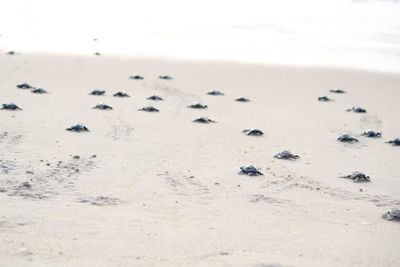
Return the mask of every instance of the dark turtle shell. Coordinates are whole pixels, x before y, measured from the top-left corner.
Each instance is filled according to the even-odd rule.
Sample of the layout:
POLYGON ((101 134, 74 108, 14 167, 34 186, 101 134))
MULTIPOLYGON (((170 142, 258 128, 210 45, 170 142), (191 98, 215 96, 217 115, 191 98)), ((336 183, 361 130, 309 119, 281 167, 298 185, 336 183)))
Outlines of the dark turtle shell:
POLYGON ((18 83, 17 88, 24 89, 30 89, 34 87, 26 83, 21 83, 23 84, 19 84, 18 83))
POLYGON ((98 56, 102 55, 98 52, 95 52, 94 55, 98 56))
POLYGON ((160 75, 159 78, 161 79, 168 80, 173 79, 171 76, 167 75, 160 75))
POLYGON ((367 130, 363 132, 362 135, 368 137, 378 138, 381 137, 381 133, 379 132, 378 132, 371 130, 367 130))
POLYGON ((147 98, 148 100, 161 101, 164 99, 162 98, 161 97, 156 95, 153 95, 147 98))
POLYGON ((77 124, 75 125, 70 127, 66 129, 67 131, 82 132, 87 132, 90 130, 87 127, 82 124, 77 124))
POLYGON ((317 98, 319 99, 318 100, 323 102, 327 102, 332 100, 328 97, 326 96, 322 96, 317 98))
POLYGON ((221 92, 216 90, 214 90, 209 92, 206 94, 211 95, 217 96, 220 95, 225 95, 221 92))
POLYGON ((358 139, 355 138, 347 134, 344 134, 337 138, 338 141, 343 142, 358 142, 358 139))
POLYGON ((400 138, 396 138, 387 142, 388 143, 389 143, 395 146, 399 146, 400 144, 400 138))
POLYGON ((356 171, 349 175, 343 176, 338 177, 340 178, 344 178, 354 180, 352 181, 358 183, 361 182, 370 182, 370 177, 364 174, 365 173, 358 172, 356 171))
POLYGON ((289 151, 285 150, 281 152, 275 155, 274 154, 274 158, 281 159, 297 159, 301 157, 299 156, 294 154, 289 151))
POLYGON ((245 133, 247 133, 247 135, 258 136, 260 136, 264 134, 261 130, 254 128, 252 129, 246 129, 242 131, 245 133))
POLYGON ((100 103, 101 104, 97 104, 94 108, 95 109, 106 110, 110 110, 114 109, 110 106, 106 104, 100 103))
POLYGON ((139 75, 133 75, 128 78, 136 80, 140 80, 144 79, 144 77, 139 75))
POLYGON ((332 93, 342 94, 346 92, 345 91, 341 89, 337 88, 338 89, 333 89, 329 91, 332 93))
POLYGON ((235 99, 235 101, 240 102, 249 102, 250 100, 244 97, 240 97, 240 98, 235 99))
POLYGON ((17 53, 14 51, 11 51, 7 52, 7 55, 14 55, 17 53))
POLYGON ((206 109, 207 107, 207 105, 203 105, 199 103, 193 103, 193 104, 188 106, 188 108, 199 109, 206 109))
POLYGON ((389 211, 382 216, 383 218, 390 221, 394 220, 395 221, 400 221, 400 209, 391 209, 393 210, 389 211))
POLYGON ((115 97, 131 97, 126 93, 122 92, 118 92, 113 95, 115 97))
POLYGON ((19 108, 16 104, 12 103, 8 104, 2 104, 2 108, 0 109, 7 110, 21 110, 21 108, 19 108))
POLYGON ((104 95, 105 93, 105 91, 103 90, 94 90, 89 94, 92 95, 104 95))
POLYGON ((209 117, 201 116, 203 117, 199 117, 199 118, 194 120, 193 122, 202 123, 213 123, 217 122, 208 118, 209 117))
POLYGON ((158 112, 160 111, 156 108, 151 106, 148 106, 144 107, 140 109, 138 109, 139 111, 154 112, 158 112))
POLYGON ((45 89, 41 88, 36 88, 30 91, 33 93, 40 94, 44 94, 48 93, 45 89))
POLYGON ((243 175, 256 176, 263 175, 257 168, 251 165, 247 165, 249 166, 244 166, 240 167, 240 172, 237 174, 243 175))
POLYGON ((349 112, 351 111, 355 113, 364 113, 368 112, 364 109, 360 107, 353 107, 350 109, 345 110, 349 112))

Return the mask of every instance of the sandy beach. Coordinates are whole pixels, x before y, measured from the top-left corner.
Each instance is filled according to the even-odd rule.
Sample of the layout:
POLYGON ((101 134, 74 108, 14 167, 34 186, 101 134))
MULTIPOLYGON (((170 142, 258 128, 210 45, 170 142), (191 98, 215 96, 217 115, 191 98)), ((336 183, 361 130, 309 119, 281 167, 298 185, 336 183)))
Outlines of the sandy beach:
POLYGON ((382 219, 382 214, 400 205, 400 190, 399 147, 384 143, 400 136, 400 114, 398 106, 400 78, 399 74, 345 69, 251 64, 223 61, 198 61, 104 55, 96 56, 26 53, 10 56, 3 53, 0 57, 0 104, 14 103, 23 109, 18 111, 0 110, 0 266, 320 266, 400 266, 400 223, 382 219), (371 177, 371 183, 357 183, 339 177, 360 170, 371 177), (255 165, 265 175, 261 176, 239 175, 240 166, 255 165), (15 85, 25 83, 48 90, 49 94, 34 94, 15 85), (280 160, 272 156, 286 149, 301 157, 296 160, 280 160), (346 132, 359 139, 358 143, 349 144, 338 142, 337 138, 346 132), (91 131, 83 133, 68 132, 64 129, 81 122, 91 131), (359 135, 369 128, 383 133, 381 138, 368 138, 359 135), (248 136, 241 131, 254 127, 262 129, 264 136, 248 136), (201 116, 206 116, 218 123, 199 124, 192 121, 201 116), (152 105, 161 111, 153 113, 137 111, 145 105, 152 105), (186 108, 195 101, 209 106, 206 110, 186 108), (360 114, 345 111, 354 106, 364 107, 368 113, 360 114), (114 110, 97 110, 92 108, 99 103, 109 104, 114 110), (93 89, 106 90, 105 96, 88 95, 93 89), (112 97, 118 90, 130 94, 129 98, 112 97), (330 103, 317 101, 318 97, 325 95, 333 99, 330 103), (328 91, 335 88, 345 89, 346 94, 333 94, 328 91), (150 95, 160 95, 165 101, 146 100, 150 95), (206 95, 211 89, 223 92, 223 96, 206 95), (242 103, 234 101, 238 97, 250 98, 250 102, 242 103), (158 79, 161 74, 173 76, 171 80, 158 79), (132 75, 143 75, 143 80, 128 79, 132 75))

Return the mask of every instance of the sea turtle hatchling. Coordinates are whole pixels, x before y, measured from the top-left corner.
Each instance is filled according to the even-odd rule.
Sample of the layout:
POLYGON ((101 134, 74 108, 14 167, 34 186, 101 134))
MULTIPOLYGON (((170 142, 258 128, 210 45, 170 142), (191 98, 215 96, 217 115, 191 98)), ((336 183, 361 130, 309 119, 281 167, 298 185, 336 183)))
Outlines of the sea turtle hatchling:
POLYGON ((159 79, 169 80, 173 79, 171 76, 167 75, 159 75, 159 79))
POLYGON ((34 87, 26 83, 21 83, 23 84, 19 84, 18 83, 17 88, 22 89, 29 89, 34 88, 34 87))
POLYGON ((45 89, 41 88, 36 88, 30 91, 33 93, 38 94, 44 94, 48 93, 45 89))
POLYGON ((254 128, 250 129, 246 129, 242 131, 248 135, 256 136, 260 136, 264 134, 261 130, 254 128))
POLYGON ((388 143, 389 143, 395 146, 400 146, 400 138, 396 138, 387 142, 388 143))
POLYGON ((216 96, 221 95, 225 95, 221 92, 216 90, 213 90, 209 92, 208 91, 207 95, 212 95, 216 96))
POLYGON ((243 175, 256 176, 263 175, 257 168, 251 165, 247 165, 249 166, 244 166, 240 167, 240 172, 237 174, 243 175))
POLYGON ((400 221, 400 209, 391 209, 393 210, 389 211, 382 215, 383 218, 389 221, 395 220, 396 221, 400 221))
POLYGON ((148 96, 147 100, 162 101, 163 101, 163 97, 162 99, 161 97, 156 95, 153 95, 149 97, 148 96))
POLYGON ((201 104, 196 102, 197 103, 193 103, 192 105, 187 106, 188 108, 199 109, 205 109, 209 106, 201 104))
POLYGON ((358 139, 357 139, 353 137, 348 134, 344 134, 340 136, 336 139, 341 142, 347 142, 351 143, 352 142, 358 142, 358 139))
POLYGON ((98 96, 106 94, 105 93, 105 91, 103 90, 94 90, 89 94, 92 95, 98 95, 98 96))
POLYGON ((23 110, 17 106, 17 105, 13 103, 8 103, 10 104, 2 104, 2 108, 0 109, 7 110, 23 110))
POLYGON ((152 106, 146 106, 140 109, 138 109, 139 111, 154 112, 158 112, 160 111, 156 108, 152 106))
POLYGON ((362 182, 370 182, 370 177, 366 175, 363 173, 355 171, 352 174, 344 176, 340 176, 339 178, 351 179, 352 181, 357 183, 362 182))
POLYGON ((98 104, 94 107, 93 108, 93 109, 106 110, 110 110, 114 109, 110 106, 106 104, 100 103, 98 104))
POLYGON ((240 97, 240 98, 235 99, 235 101, 240 102, 250 102, 250 100, 249 99, 244 97, 240 97))
POLYGON ((330 92, 333 93, 341 94, 345 93, 345 91, 341 89, 337 88, 338 89, 331 89, 330 92))
POLYGON ((326 102, 331 101, 333 100, 326 96, 320 96, 322 97, 318 97, 318 100, 322 102, 326 102))
POLYGON ((361 113, 365 113, 367 112, 364 108, 358 107, 353 107, 350 109, 345 110, 348 112, 361 113))
POLYGON ((274 154, 274 158, 281 159, 297 159, 301 157, 297 155, 295 155, 289 151, 285 150, 281 152, 275 155, 274 154))
POLYGON ((201 117, 200 117, 194 120, 193 122, 202 123, 215 123, 216 121, 210 119, 207 117, 203 116, 201 117))
POLYGON ((140 80, 144 79, 144 77, 139 75, 133 75, 128 78, 136 80, 140 80))
POLYGON ((113 95, 115 97, 131 97, 126 93, 122 92, 118 92, 113 95))
POLYGON ((87 132, 90 130, 87 127, 82 124, 77 124, 75 125, 70 127, 66 129, 67 131, 82 132, 87 132))
POLYGON ((361 135, 368 137, 377 138, 381 137, 381 133, 379 132, 378 132, 371 130, 368 130, 364 131, 361 135))

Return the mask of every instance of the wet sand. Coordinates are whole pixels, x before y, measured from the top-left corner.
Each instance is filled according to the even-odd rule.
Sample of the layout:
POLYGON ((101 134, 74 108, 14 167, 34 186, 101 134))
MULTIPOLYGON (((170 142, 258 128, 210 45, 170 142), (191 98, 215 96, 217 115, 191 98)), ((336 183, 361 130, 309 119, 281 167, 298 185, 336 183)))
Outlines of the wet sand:
POLYGON ((0 111, 0 266, 316 266, 399 266, 400 223, 383 220, 380 215, 400 205, 400 189, 399 148, 384 142, 400 136, 400 113, 398 109, 400 76, 395 74, 344 69, 311 68, 210 61, 181 61, 159 58, 133 58, 118 56, 96 55, 19 54, 10 56, 3 53, 0 57, 0 103, 16 103, 22 111, 0 111), (337 177, 361 170, 372 178, 370 183, 356 183, 337 177), (256 166, 265 175, 253 177, 238 175, 239 167, 248 164, 256 166), (27 90, 17 89, 16 85, 24 82, 48 90, 49 94, 34 94, 27 90), (300 156, 298 160, 290 161, 273 158, 275 154, 287 149, 300 156), (68 132, 64 129, 78 123, 83 123, 91 130, 87 133, 68 132), (354 144, 343 144, 335 139, 346 132, 360 140, 354 144), (382 138, 375 139, 359 136, 366 129, 382 131, 382 138), (265 132, 261 137, 247 136, 241 131, 255 126, 265 132), (196 124, 191 121, 201 116, 207 116, 218 123, 196 124), (345 111, 354 106, 361 106, 368 111, 363 115, 345 111), (152 105, 161 111, 156 113, 136 111, 146 105, 152 105), (206 110, 187 109, 195 101, 209 106, 206 110), (99 102, 114 107, 107 111, 92 109, 99 102), (88 95, 94 89, 107 90, 104 96, 88 95), (129 99, 111 96, 118 91, 129 93, 129 99), (145 98, 155 94, 162 97, 165 101, 152 101, 145 98), (225 96, 205 95, 210 90, 220 90, 225 96), (347 94, 331 94, 329 89, 342 88, 347 94), (316 99, 325 94, 335 101, 321 102, 316 99), (249 98, 251 102, 241 103, 233 100, 239 97, 249 98), (171 75, 173 80, 158 79, 161 74, 171 75), (128 79, 132 75, 143 75, 143 80, 128 79))

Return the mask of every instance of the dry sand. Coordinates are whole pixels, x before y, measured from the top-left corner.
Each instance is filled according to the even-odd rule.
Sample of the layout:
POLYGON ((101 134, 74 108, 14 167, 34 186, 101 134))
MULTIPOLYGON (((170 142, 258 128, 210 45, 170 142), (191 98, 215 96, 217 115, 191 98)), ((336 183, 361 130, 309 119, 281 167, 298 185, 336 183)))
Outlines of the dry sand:
POLYGON ((23 111, 0 110, 0 266, 304 266, 400 266, 400 223, 381 219, 383 213, 400 205, 400 149, 383 142, 400 136, 399 88, 400 78, 399 74, 377 73, 352 70, 272 66, 228 62, 194 61, 177 61, 166 59, 127 58, 114 56, 90 56, 35 54, 21 54, 12 56, 0 55, 0 104, 14 101, 23 111), (371 176, 372 182, 361 184, 337 177, 358 170, 371 176), (238 175, 239 166, 253 164, 266 175, 255 177, 238 175), (302 157, 296 161, 274 160, 273 155, 287 148, 302 157), (15 87, 22 82, 45 88, 50 94, 38 95, 15 87), (345 144, 335 141, 341 133, 350 133, 361 141, 356 144, 345 144), (370 128, 384 132, 381 140, 358 136, 365 130, 370 128), (241 130, 256 126, 266 133, 261 138, 243 135, 241 130), (65 128, 80 122, 90 129, 89 133, 69 133, 65 128), (214 124, 196 124, 191 121, 203 114, 219 122, 214 124), (193 110, 185 107, 195 101, 209 105, 208 110, 193 110), (149 103, 160 109, 159 113, 140 112, 136 110, 149 103), (113 106, 115 110, 105 111, 92 109, 99 101, 113 106), (369 113, 357 114, 344 111, 353 106, 365 107, 369 113), (107 90, 105 96, 88 96, 93 89, 107 90), (208 96, 205 92, 216 89, 224 92, 226 96, 208 96), (145 100, 152 94, 159 94, 165 101, 156 102, 145 100), (116 98, 111 95, 118 91, 128 92, 131 98, 116 98), (316 101, 320 95, 327 95, 336 100, 328 103, 316 101), (337 86, 348 92, 342 95, 328 93, 337 86), (242 96, 252 99, 250 103, 238 103, 233 100, 242 96), (161 74, 172 75, 174 80, 161 80, 156 77, 161 74), (130 80, 129 75, 143 75, 145 80, 130 80), (30 182, 31 188, 21 186, 23 182, 30 182))

